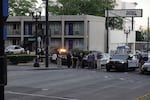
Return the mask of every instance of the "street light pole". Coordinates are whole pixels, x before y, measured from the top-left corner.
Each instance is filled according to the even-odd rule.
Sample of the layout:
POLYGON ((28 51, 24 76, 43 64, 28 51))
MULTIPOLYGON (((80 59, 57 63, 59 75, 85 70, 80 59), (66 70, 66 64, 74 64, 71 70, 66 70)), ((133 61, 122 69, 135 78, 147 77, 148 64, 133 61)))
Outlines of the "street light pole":
POLYGON ((5 47, 5 40, 4 35, 5 37, 4 33, 5 35, 4 25, 7 19, 9 14, 8 13, 8 0, 0 0, 0 65, 1 63, 0 68, 0 100, 5 100, 5 85, 7 85, 7 63, 6 56, 4 51, 5 47))
POLYGON ((38 19, 42 18, 41 17, 41 12, 37 11, 36 12, 32 12, 32 18, 35 19, 35 32, 36 36, 35 34, 36 40, 35 39, 36 43, 36 50, 35 55, 36 53, 36 58, 33 66, 36 67, 40 67, 38 60, 39 59, 38 54, 38 30, 37 32, 38 28, 38 19))
POLYGON ((108 0, 106 0, 106 7, 107 5, 106 12, 106 36, 107 36, 106 40, 107 46, 106 44, 107 48, 106 46, 106 51, 108 54, 109 50, 109 31, 108 26, 109 28, 109 24, 108 17, 109 19, 108 8, 108 0))
POLYGON ((127 30, 124 29, 124 34, 126 34, 126 46, 128 46, 128 36, 130 32, 130 28, 127 30))
POLYGON ((147 33, 147 53, 149 50, 149 18, 148 16, 148 20, 147 33))
POLYGON ((48 15, 49 17, 48 12, 48 0, 46 0, 46 7, 45 5, 46 13, 45 12, 46 16, 45 14, 46 20, 46 53, 45 57, 46 55, 45 63, 45 67, 49 67, 49 62, 48 57, 49 59, 48 52, 49 48, 48 50, 49 43, 48 30, 49 25, 48 22, 48 15))

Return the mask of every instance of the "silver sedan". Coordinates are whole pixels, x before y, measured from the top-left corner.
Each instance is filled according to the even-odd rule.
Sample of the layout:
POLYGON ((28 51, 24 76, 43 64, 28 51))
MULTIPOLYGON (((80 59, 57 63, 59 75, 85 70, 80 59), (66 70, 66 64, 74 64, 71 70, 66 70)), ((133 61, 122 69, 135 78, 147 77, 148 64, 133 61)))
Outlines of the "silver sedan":
POLYGON ((150 59, 144 63, 140 69, 141 73, 144 74, 144 72, 150 72, 150 59))

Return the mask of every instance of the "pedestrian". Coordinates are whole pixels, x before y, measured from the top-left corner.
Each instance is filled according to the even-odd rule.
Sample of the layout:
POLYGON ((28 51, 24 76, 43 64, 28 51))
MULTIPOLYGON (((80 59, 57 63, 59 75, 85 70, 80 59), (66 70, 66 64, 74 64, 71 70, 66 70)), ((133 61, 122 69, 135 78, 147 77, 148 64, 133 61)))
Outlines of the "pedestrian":
POLYGON ((70 68, 72 63, 72 57, 70 52, 68 52, 67 55, 67 67, 70 68))
POLYGON ((84 68, 83 64, 83 60, 84 54, 81 52, 78 57, 78 67, 80 68, 84 68))
POLYGON ((44 56, 45 52, 44 54, 44 48, 42 48, 41 51, 40 56, 41 54, 41 59, 40 59, 42 63, 43 61, 44 56))
POLYGON ((97 69, 97 54, 93 54, 93 63, 94 69, 97 69))
POLYGON ((78 57, 75 51, 73 54, 73 59, 72 57, 73 62, 73 66, 71 67, 76 68, 77 64, 78 57))
POLYGON ((89 69, 93 69, 94 67, 94 54, 89 54, 88 57, 88 67, 89 69))
POLYGON ((139 59, 139 67, 141 68, 144 63, 144 62, 143 58, 141 54, 140 53, 138 57, 139 59))
POLYGON ((61 56, 58 52, 57 54, 57 65, 60 69, 62 64, 61 57, 61 56))

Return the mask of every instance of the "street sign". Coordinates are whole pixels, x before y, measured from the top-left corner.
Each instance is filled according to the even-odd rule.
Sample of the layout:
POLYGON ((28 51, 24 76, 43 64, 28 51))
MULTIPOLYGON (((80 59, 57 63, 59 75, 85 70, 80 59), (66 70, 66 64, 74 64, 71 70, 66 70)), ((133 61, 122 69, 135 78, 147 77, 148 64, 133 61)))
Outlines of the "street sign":
POLYGON ((108 10, 108 13, 107 13, 107 10, 105 11, 105 15, 106 17, 142 17, 143 14, 143 10, 142 9, 114 9, 114 10, 108 10), (108 14, 108 15, 107 14, 108 14))
POLYGON ((4 17, 8 17, 8 0, 2 0, 3 6, 2 4, 3 8, 3 15, 4 17))
POLYGON ((37 41, 36 40, 36 38, 35 37, 32 37, 28 38, 28 41, 33 42, 37 41))

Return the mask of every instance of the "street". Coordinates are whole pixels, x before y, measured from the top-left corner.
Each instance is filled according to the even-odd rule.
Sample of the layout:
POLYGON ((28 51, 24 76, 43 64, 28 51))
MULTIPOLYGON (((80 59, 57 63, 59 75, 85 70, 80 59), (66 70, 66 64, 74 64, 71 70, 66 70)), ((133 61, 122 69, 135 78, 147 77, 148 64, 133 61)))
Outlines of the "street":
POLYGON ((150 76, 148 75, 144 75, 140 74, 138 70, 137 71, 125 72, 106 72, 105 69, 100 70, 86 69, 69 69, 64 67, 59 69, 53 66, 57 65, 50 65, 49 68, 45 68, 44 66, 39 68, 33 68, 35 67, 29 65, 27 66, 21 65, 17 66, 13 65, 8 65, 8 83, 6 87, 5 85, 5 99, 8 100, 148 100, 150 91, 149 86, 150 88, 150 76), (52 66, 55 68, 51 68, 52 66), (141 98, 143 99, 138 99, 141 98))

